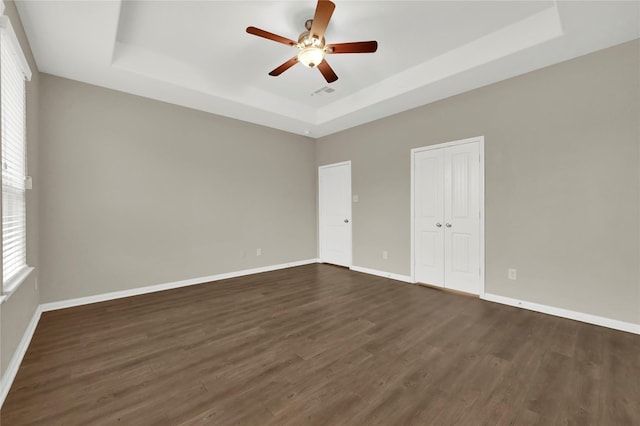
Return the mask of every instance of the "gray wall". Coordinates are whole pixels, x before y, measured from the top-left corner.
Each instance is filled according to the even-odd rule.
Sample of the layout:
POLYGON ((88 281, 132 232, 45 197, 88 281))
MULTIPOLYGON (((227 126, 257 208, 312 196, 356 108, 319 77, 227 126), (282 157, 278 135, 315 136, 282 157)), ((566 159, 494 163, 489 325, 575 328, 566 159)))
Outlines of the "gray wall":
POLYGON ((353 206, 354 265, 405 275, 410 275, 410 148, 485 135, 486 291, 495 294, 640 324, 640 275, 639 271, 640 193, 639 159, 640 121, 640 42, 636 40, 390 117, 320 139, 317 144, 317 166, 352 159, 352 186, 359 199, 353 206), (518 268, 518 281, 507 281, 507 267, 518 268), (389 260, 382 260, 382 250, 389 251, 389 260))
POLYGON ((9 17, 33 74, 31 81, 26 83, 27 99, 27 150, 29 172, 33 180, 33 189, 27 192, 27 263, 37 268, 22 284, 8 300, 0 306, 0 370, 3 375, 20 342, 29 323, 39 303, 39 294, 35 284, 39 266, 38 251, 38 230, 39 226, 38 205, 38 198, 40 183, 38 176, 38 114, 39 92, 39 74, 14 3, 5 0, 5 15, 9 17))
POLYGON ((313 258, 317 256, 315 227, 316 203, 315 141, 308 138, 48 75, 41 74, 40 129, 42 137, 40 172, 42 183, 41 265, 42 297, 44 303, 313 258), (256 248, 262 248, 262 257, 256 257, 256 248))

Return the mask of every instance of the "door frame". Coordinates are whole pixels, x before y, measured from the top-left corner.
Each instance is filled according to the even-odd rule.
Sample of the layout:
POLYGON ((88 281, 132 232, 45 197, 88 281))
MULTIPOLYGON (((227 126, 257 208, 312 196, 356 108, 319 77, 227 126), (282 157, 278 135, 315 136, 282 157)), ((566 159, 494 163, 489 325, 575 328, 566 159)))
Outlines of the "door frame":
POLYGON ((318 167, 318 182, 317 186, 318 190, 318 230, 318 256, 319 262, 325 263, 322 257, 322 237, 321 233, 322 224, 321 224, 323 209, 322 197, 320 189, 320 171, 323 170, 335 167, 344 166, 348 166, 349 172, 349 185, 348 190, 349 196, 348 211, 349 215, 348 234, 349 247, 348 254, 348 260, 347 267, 350 268, 353 266, 353 248, 352 227, 353 223, 352 200, 352 185, 351 160, 325 165, 318 167))
POLYGON ((411 281, 416 284, 415 273, 415 197, 415 158, 417 153, 435 149, 439 149, 473 143, 478 143, 479 149, 479 187, 480 218, 479 225, 479 248, 480 282, 479 295, 482 299, 485 294, 485 189, 484 145, 484 136, 480 136, 411 149, 410 157, 411 167, 410 221, 411 227, 411 257, 410 261, 411 271, 411 281))

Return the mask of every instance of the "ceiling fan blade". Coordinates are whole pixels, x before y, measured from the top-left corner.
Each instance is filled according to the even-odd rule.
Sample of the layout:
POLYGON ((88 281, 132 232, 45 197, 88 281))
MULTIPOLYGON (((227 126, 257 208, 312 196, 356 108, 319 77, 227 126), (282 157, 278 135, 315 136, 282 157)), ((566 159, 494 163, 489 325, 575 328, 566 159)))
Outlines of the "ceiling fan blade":
POLYGON ((298 62, 298 58, 299 57, 295 56, 289 60, 270 72, 269 75, 274 76, 278 76, 288 69, 290 68, 298 62))
POLYGON ((284 44, 291 46, 295 46, 297 43, 289 39, 267 31, 252 26, 246 27, 246 32, 250 34, 265 38, 271 40, 284 44))
POLYGON ((327 62, 326 60, 323 60, 317 67, 324 77, 327 82, 331 83, 337 80, 338 78, 334 71, 327 62))
POLYGON ((331 17, 335 8, 335 4, 328 0, 318 0, 317 6, 310 31, 310 36, 321 40, 329 23, 331 17))
POLYGON ((371 53, 376 52, 378 45, 377 41, 367 41, 363 42, 353 42, 347 43, 329 44, 325 46, 325 52, 329 54, 359 53, 371 53))

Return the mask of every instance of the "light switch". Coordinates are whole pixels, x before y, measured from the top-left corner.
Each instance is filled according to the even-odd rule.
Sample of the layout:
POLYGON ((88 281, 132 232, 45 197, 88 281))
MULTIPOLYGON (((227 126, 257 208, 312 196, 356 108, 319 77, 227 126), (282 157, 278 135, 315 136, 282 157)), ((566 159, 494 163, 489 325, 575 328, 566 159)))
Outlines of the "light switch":
POLYGON ((359 199, 358 195, 353 195, 353 202, 356 203, 360 200, 359 199))

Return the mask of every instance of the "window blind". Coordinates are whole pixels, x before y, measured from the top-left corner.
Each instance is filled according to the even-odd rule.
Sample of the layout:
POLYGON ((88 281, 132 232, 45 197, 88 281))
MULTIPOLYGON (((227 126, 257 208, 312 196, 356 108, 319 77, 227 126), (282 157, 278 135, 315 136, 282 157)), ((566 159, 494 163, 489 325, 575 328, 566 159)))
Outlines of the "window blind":
POLYGON ((7 291, 7 284, 26 267, 26 222, 25 189, 26 164, 25 151, 26 147, 25 128, 25 75, 22 70, 21 51, 16 51, 16 46, 8 35, 5 27, 0 35, 0 91, 1 139, 2 199, 2 238, 3 272, 3 289, 7 291))

